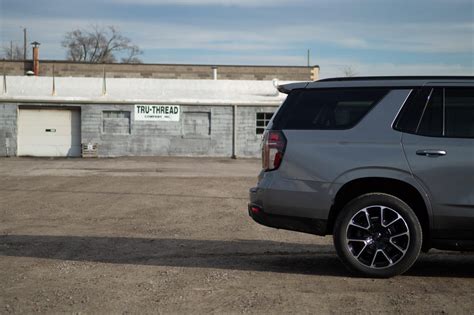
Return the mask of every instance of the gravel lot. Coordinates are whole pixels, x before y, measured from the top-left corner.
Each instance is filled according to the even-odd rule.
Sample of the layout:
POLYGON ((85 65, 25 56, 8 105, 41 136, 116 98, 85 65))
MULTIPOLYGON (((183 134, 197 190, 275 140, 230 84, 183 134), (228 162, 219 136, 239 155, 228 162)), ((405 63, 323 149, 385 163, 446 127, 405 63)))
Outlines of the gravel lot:
POLYGON ((248 188, 255 184, 259 160, 204 159, 200 158, 128 158, 92 160, 64 159, 4 158, 0 162, 0 313, 268 313, 317 313, 366 312, 411 313, 472 313, 474 309, 474 254, 434 251, 423 255, 406 275, 386 280, 355 278, 348 274, 335 255, 331 239, 262 227, 252 221, 246 213, 248 188))

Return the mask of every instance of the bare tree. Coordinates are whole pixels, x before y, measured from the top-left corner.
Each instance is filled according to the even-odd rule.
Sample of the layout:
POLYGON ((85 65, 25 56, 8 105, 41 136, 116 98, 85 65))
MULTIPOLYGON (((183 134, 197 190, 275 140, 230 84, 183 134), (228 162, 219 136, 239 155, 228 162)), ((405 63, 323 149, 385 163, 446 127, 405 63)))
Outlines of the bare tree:
POLYGON ((116 62, 118 57, 122 57, 120 62, 141 63, 141 60, 137 57, 143 53, 138 46, 131 43, 130 39, 124 36, 113 26, 109 26, 105 28, 97 26, 91 26, 90 29, 76 29, 70 32, 66 33, 61 45, 67 49, 67 60, 97 63, 107 63, 116 62))
POLYGON ((22 47, 15 43, 11 43, 8 45, 3 45, 1 48, 0 59, 13 60, 23 60, 24 56, 24 52, 22 47))
POLYGON ((357 75, 357 73, 353 68, 352 66, 348 65, 343 67, 342 71, 345 77, 353 77, 357 75))
POLYGON ((124 63, 142 63, 141 58, 140 60, 137 56, 142 54, 142 52, 137 45, 130 45, 128 52, 126 56, 121 58, 121 62, 124 63))

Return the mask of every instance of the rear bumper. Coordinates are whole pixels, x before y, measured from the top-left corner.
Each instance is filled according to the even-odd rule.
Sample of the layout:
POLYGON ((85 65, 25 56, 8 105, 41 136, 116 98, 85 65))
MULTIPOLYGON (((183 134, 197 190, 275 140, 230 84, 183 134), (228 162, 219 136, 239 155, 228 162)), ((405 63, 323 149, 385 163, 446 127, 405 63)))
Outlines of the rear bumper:
POLYGON ((326 235, 326 229, 327 221, 325 220, 303 218, 278 215, 270 214, 265 213, 262 207, 253 203, 249 203, 248 208, 248 212, 250 217, 256 222, 262 225, 269 227, 294 231, 318 235, 326 235))

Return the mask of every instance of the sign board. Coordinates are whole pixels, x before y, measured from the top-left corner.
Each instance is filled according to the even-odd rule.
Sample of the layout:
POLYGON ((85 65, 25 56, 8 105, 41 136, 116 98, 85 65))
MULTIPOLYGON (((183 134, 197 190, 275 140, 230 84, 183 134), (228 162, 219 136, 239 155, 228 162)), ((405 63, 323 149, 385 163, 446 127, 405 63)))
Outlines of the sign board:
POLYGON ((134 119, 137 121, 180 121, 180 106, 176 105, 135 105, 135 112, 134 119))

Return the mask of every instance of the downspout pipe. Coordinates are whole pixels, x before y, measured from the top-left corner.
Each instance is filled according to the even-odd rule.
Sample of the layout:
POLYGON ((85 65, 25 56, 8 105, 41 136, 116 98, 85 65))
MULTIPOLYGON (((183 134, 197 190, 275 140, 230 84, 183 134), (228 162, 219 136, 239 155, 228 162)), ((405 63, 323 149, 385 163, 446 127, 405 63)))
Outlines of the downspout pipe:
POLYGON ((232 154, 231 158, 236 159, 237 157, 237 105, 233 105, 233 135, 232 150, 232 154))

